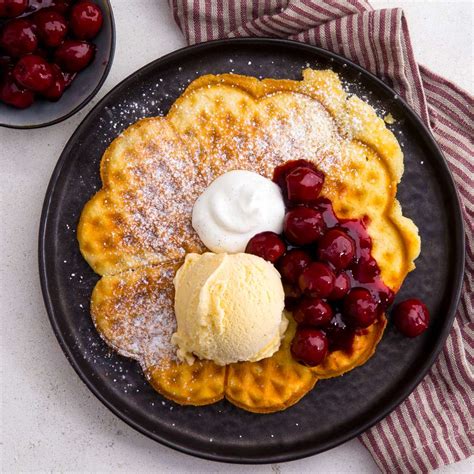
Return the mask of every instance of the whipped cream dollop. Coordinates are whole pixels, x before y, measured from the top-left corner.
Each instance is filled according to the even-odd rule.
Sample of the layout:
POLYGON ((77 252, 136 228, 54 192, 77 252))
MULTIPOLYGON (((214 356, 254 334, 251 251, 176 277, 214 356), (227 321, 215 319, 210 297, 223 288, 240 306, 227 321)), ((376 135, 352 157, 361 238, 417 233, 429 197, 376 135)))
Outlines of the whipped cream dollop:
POLYGON ((216 253, 235 253, 244 252, 248 241, 255 235, 264 231, 282 232, 285 209, 283 198, 280 188, 270 180, 256 173, 242 170, 235 170, 226 173, 214 180, 195 202, 192 215, 192 225, 207 248, 216 253))

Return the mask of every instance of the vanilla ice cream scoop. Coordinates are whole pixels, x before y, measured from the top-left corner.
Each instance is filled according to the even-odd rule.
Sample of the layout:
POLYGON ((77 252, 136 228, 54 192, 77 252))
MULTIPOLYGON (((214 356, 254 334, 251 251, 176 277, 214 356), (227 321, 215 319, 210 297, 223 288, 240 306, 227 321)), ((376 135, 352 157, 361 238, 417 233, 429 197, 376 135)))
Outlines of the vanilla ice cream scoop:
POLYGON ((206 253, 201 255, 197 254, 188 254, 184 263, 178 271, 174 279, 175 291, 175 310, 177 321, 177 331, 172 337, 172 342, 178 346, 177 354, 180 359, 192 363, 195 355, 201 359, 209 359, 220 365, 224 365, 241 361, 257 361, 271 356, 277 351, 288 324, 287 320, 283 314, 284 306, 284 292, 279 274, 273 265, 259 257, 249 254, 222 254, 206 253))
POLYGON ((220 176, 203 192, 194 205, 192 216, 192 225, 207 248, 217 253, 233 253, 244 252, 248 241, 255 235, 264 231, 272 231, 278 234, 282 232, 285 207, 280 188, 270 180, 256 173, 242 170, 234 170, 220 176))

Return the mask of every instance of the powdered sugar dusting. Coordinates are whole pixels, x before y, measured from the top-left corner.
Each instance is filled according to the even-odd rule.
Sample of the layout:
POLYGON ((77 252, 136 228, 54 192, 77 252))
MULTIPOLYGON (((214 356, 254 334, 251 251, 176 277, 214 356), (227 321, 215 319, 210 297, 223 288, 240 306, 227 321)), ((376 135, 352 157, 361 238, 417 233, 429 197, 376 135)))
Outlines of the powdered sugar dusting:
POLYGON ((157 267, 147 267, 134 271, 123 272, 115 276, 105 277, 100 284, 107 285, 102 290, 108 297, 104 306, 99 305, 93 312, 99 331, 109 344, 121 354, 139 360, 144 367, 148 367, 177 360, 175 348, 171 343, 171 335, 176 331, 176 321, 173 308, 174 292, 172 280, 174 276, 176 265, 168 264, 157 267))
POLYGON ((202 245, 192 228, 190 218, 196 194, 197 185, 199 178, 194 163, 196 158, 192 156, 192 152, 182 144, 173 140, 159 142, 159 148, 147 150, 146 158, 135 162, 130 169, 134 183, 133 190, 126 195, 125 203, 128 213, 128 234, 132 241, 134 246, 162 256, 161 260, 183 258, 188 249, 203 250, 202 245))

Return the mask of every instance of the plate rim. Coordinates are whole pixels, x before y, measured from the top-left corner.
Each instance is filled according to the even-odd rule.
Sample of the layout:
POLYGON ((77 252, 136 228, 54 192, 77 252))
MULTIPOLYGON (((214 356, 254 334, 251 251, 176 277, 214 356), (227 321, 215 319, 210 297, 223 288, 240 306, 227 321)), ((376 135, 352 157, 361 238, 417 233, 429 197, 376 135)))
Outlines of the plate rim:
POLYGON ((60 346, 69 362, 81 380, 95 396, 99 400, 115 415, 131 427, 151 439, 163 445, 189 455, 212 461, 241 464, 263 464, 288 462, 317 454, 333 448, 358 436, 387 416, 407 398, 424 378, 441 351, 452 328, 461 295, 465 262, 465 231, 460 198, 453 177, 443 153, 429 129, 407 103, 390 87, 375 75, 351 61, 337 54, 319 47, 287 39, 245 37, 215 40, 183 47, 154 60, 133 72, 113 87, 88 113, 76 128, 66 144, 57 162, 48 185, 42 209, 39 230, 38 252, 39 274, 43 298, 50 323, 60 346), (332 440, 313 447, 309 446, 295 451, 266 455, 259 458, 226 455, 194 448, 186 444, 168 440, 165 436, 147 429, 136 422, 104 396, 94 386, 75 359, 71 349, 65 341, 56 321, 57 317, 48 284, 48 273, 46 269, 46 233, 52 196, 64 165, 67 161, 70 149, 76 136, 92 114, 96 112, 111 95, 126 82, 146 71, 170 60, 175 60, 190 53, 201 53, 216 47, 235 44, 255 44, 272 46, 279 45, 304 50, 351 67, 373 81, 379 87, 396 96, 396 100, 416 125, 425 139, 425 144, 434 155, 441 174, 445 176, 449 185, 445 193, 451 197, 455 211, 454 220, 456 232, 454 259, 454 270, 455 280, 449 302, 445 323, 431 356, 425 360, 417 375, 395 400, 385 406, 378 414, 365 423, 336 436, 332 440))
MULTIPOLYGON (((96 86, 78 105, 68 112, 55 119, 46 122, 23 125, 19 125, 4 123, 0 122, 0 127, 17 130, 30 130, 48 127, 62 122, 73 116, 81 110, 95 97, 102 87, 106 80, 110 72, 115 55, 116 43, 116 29, 114 16, 110 0, 104 0, 107 8, 107 14, 110 19, 111 31, 111 44, 107 64, 96 86)), ((80 124, 81 126, 83 121, 82 120, 80 124)), ((94 106, 91 111, 96 107, 94 106)), ((88 113, 85 118, 90 114, 88 113)))

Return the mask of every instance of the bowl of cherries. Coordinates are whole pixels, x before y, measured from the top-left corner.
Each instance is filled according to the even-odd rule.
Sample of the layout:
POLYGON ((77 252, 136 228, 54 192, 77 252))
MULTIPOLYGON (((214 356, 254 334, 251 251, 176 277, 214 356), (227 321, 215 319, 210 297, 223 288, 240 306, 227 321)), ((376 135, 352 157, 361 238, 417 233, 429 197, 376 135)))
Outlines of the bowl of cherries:
POLYGON ((84 107, 96 94, 106 79, 113 59, 115 44, 115 31, 112 10, 108 0, 0 0, 0 126, 25 129, 42 127, 54 124, 66 119, 84 107))

